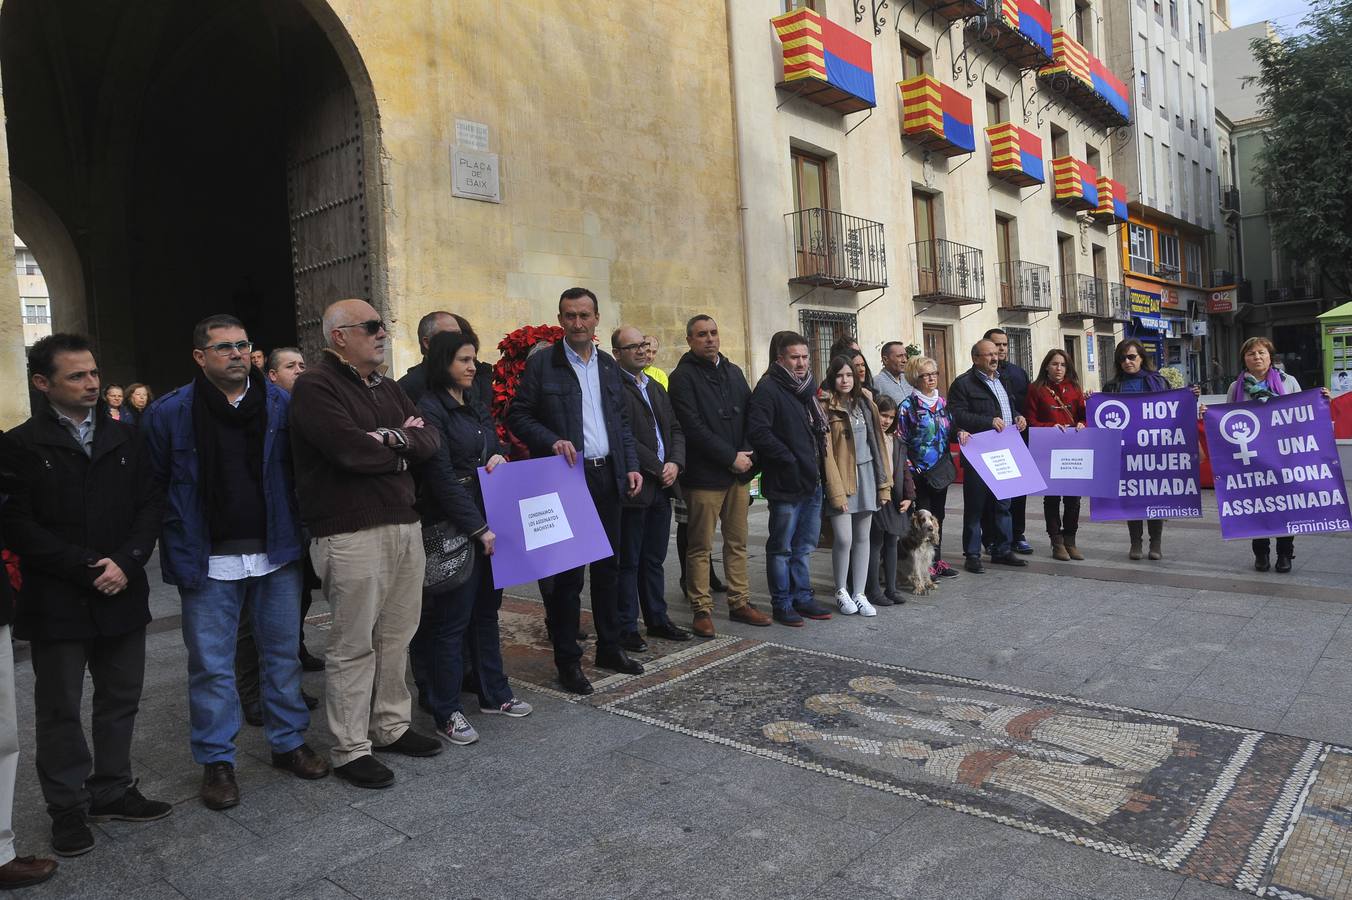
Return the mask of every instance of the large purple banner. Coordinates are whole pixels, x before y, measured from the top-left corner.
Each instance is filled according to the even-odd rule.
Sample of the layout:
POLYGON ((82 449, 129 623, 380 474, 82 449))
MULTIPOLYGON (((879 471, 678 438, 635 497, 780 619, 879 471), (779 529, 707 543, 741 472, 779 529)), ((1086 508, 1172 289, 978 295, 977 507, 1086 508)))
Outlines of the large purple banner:
POLYGON ((1007 427, 999 432, 992 430, 975 434, 960 449, 966 467, 976 471, 997 499, 1006 499, 1045 491, 1046 483, 1038 471, 1020 433, 1013 427, 1007 427))
POLYGON ((588 490, 581 465, 570 467, 562 455, 500 464, 490 473, 478 469, 488 525, 495 534, 495 551, 492 561, 495 588, 505 588, 536 580, 610 556, 613 552, 588 490))
POLYGON ((1053 427, 1029 428, 1029 449, 1036 465, 1047 483, 1047 489, 1041 493, 1058 496, 1117 497, 1122 459, 1120 436, 1115 432, 1098 428, 1072 429, 1063 430, 1053 427))
POLYGON ((1090 427, 1117 430, 1122 438, 1122 463, 1117 497, 1094 498, 1091 505, 1091 521, 1104 521, 1202 517, 1198 470, 1199 464, 1196 396, 1188 389, 1148 393, 1096 393, 1087 400, 1087 416, 1090 427))
POLYGON ((1352 523, 1327 400, 1318 388, 1266 401, 1209 406, 1203 418, 1211 457, 1222 535, 1226 539, 1267 537, 1352 530, 1352 523))

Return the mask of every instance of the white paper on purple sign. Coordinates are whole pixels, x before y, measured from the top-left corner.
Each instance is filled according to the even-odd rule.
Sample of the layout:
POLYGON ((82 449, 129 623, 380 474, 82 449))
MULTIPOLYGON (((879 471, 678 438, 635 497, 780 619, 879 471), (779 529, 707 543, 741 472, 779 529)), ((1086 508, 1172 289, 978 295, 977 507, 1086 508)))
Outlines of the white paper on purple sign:
POLYGON ((571 539, 573 533, 558 493, 551 493, 518 500, 523 531, 525 550, 530 551, 571 539))
POLYGON ((991 477, 999 482, 1020 477, 1021 473, 1011 451, 1003 448, 997 450, 980 453, 980 458, 989 470, 991 477))
POLYGON ((1049 478, 1061 480, 1088 480, 1093 478, 1094 470, 1094 450, 1090 448, 1064 448, 1051 450, 1050 457, 1049 478))

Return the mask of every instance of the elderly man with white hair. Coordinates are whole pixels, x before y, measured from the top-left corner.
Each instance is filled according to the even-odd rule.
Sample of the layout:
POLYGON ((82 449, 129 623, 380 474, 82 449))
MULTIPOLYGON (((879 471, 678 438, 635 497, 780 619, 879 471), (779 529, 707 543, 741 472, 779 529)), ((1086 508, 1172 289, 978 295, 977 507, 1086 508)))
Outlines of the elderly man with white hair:
POLYGON ((370 754, 372 750, 427 757, 441 751, 440 741, 410 730, 411 698, 405 682, 406 652, 419 622, 425 558, 410 466, 431 457, 440 443, 436 432, 426 427, 402 389, 378 372, 385 360, 387 331, 376 310, 362 299, 348 299, 330 305, 322 318, 327 346, 316 365, 295 381, 290 420, 300 511, 311 538, 309 551, 334 619, 327 654, 326 715, 336 742, 330 754, 335 774, 362 788, 385 788, 394 782, 393 772, 370 754))

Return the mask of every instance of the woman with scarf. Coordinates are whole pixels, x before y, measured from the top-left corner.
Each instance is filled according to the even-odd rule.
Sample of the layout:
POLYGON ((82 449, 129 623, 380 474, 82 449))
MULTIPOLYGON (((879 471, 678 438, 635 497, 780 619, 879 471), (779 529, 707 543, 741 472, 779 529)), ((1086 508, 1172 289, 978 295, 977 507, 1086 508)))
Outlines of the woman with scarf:
MULTIPOLYGON (((1166 391, 1170 389, 1166 380, 1155 369, 1153 360, 1139 340, 1132 338, 1119 343, 1115 351, 1115 377, 1103 386, 1104 393, 1137 393, 1166 391)), ((1162 543, 1163 519, 1151 519, 1144 522, 1148 530, 1150 543, 1148 556, 1152 560, 1162 559, 1162 543)), ((1143 556, 1143 520, 1127 520, 1130 542, 1129 559, 1140 560, 1143 556)))
POLYGON ((905 446, 905 455, 914 483, 915 492, 914 507, 928 511, 936 517, 940 527, 940 541, 930 573, 932 578, 955 577, 960 574, 942 559, 942 530, 948 489, 957 476, 950 449, 951 441, 960 439, 964 432, 954 433, 952 418, 938 389, 939 382, 938 363, 932 358, 920 356, 907 361, 905 376, 915 390, 898 404, 897 434, 899 439, 905 446))
MULTIPOLYGON (((1244 369, 1228 390, 1227 402, 1265 402, 1275 396, 1285 396, 1302 390, 1296 378, 1274 367, 1275 347, 1269 339, 1260 336, 1248 339, 1240 348, 1244 369)), ((1294 556, 1294 536, 1279 536, 1277 540, 1277 559, 1274 570, 1279 573, 1290 573, 1292 566, 1291 561, 1294 556)), ((1268 572, 1270 565, 1271 540, 1267 538, 1252 539, 1255 571, 1268 572)), ((1327 400, 1330 393, 1325 387, 1322 392, 1327 400)))
POLYGON ((824 457, 825 509, 833 534, 832 563, 838 610, 844 615, 876 616, 876 611, 866 597, 870 536, 873 515, 882 503, 890 502, 892 482, 890 461, 884 453, 878 410, 856 378, 851 357, 842 355, 831 360, 821 387, 826 396, 823 406, 828 428, 824 457))
MULTIPOLYGON (((1081 390, 1073 364, 1064 350, 1057 348, 1049 351, 1043 359, 1038 377, 1031 385, 1027 396, 1025 414, 1029 427, 1054 427, 1062 430, 1086 428, 1085 396, 1081 390)), ((1079 497, 1044 496, 1044 515, 1054 558, 1060 561, 1083 560, 1083 555, 1077 550, 1076 537, 1081 502, 1079 497)))

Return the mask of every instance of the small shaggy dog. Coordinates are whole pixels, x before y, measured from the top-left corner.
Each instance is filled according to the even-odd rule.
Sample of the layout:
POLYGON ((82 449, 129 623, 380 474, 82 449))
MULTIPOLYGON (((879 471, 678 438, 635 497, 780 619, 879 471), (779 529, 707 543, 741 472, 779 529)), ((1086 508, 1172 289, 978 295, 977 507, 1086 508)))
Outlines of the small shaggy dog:
POLYGON ((923 595, 932 592, 936 586, 930 572, 939 542, 939 524, 934 515, 927 510, 915 508, 912 513, 910 530, 899 541, 900 548, 910 563, 908 578, 913 595, 923 595))

